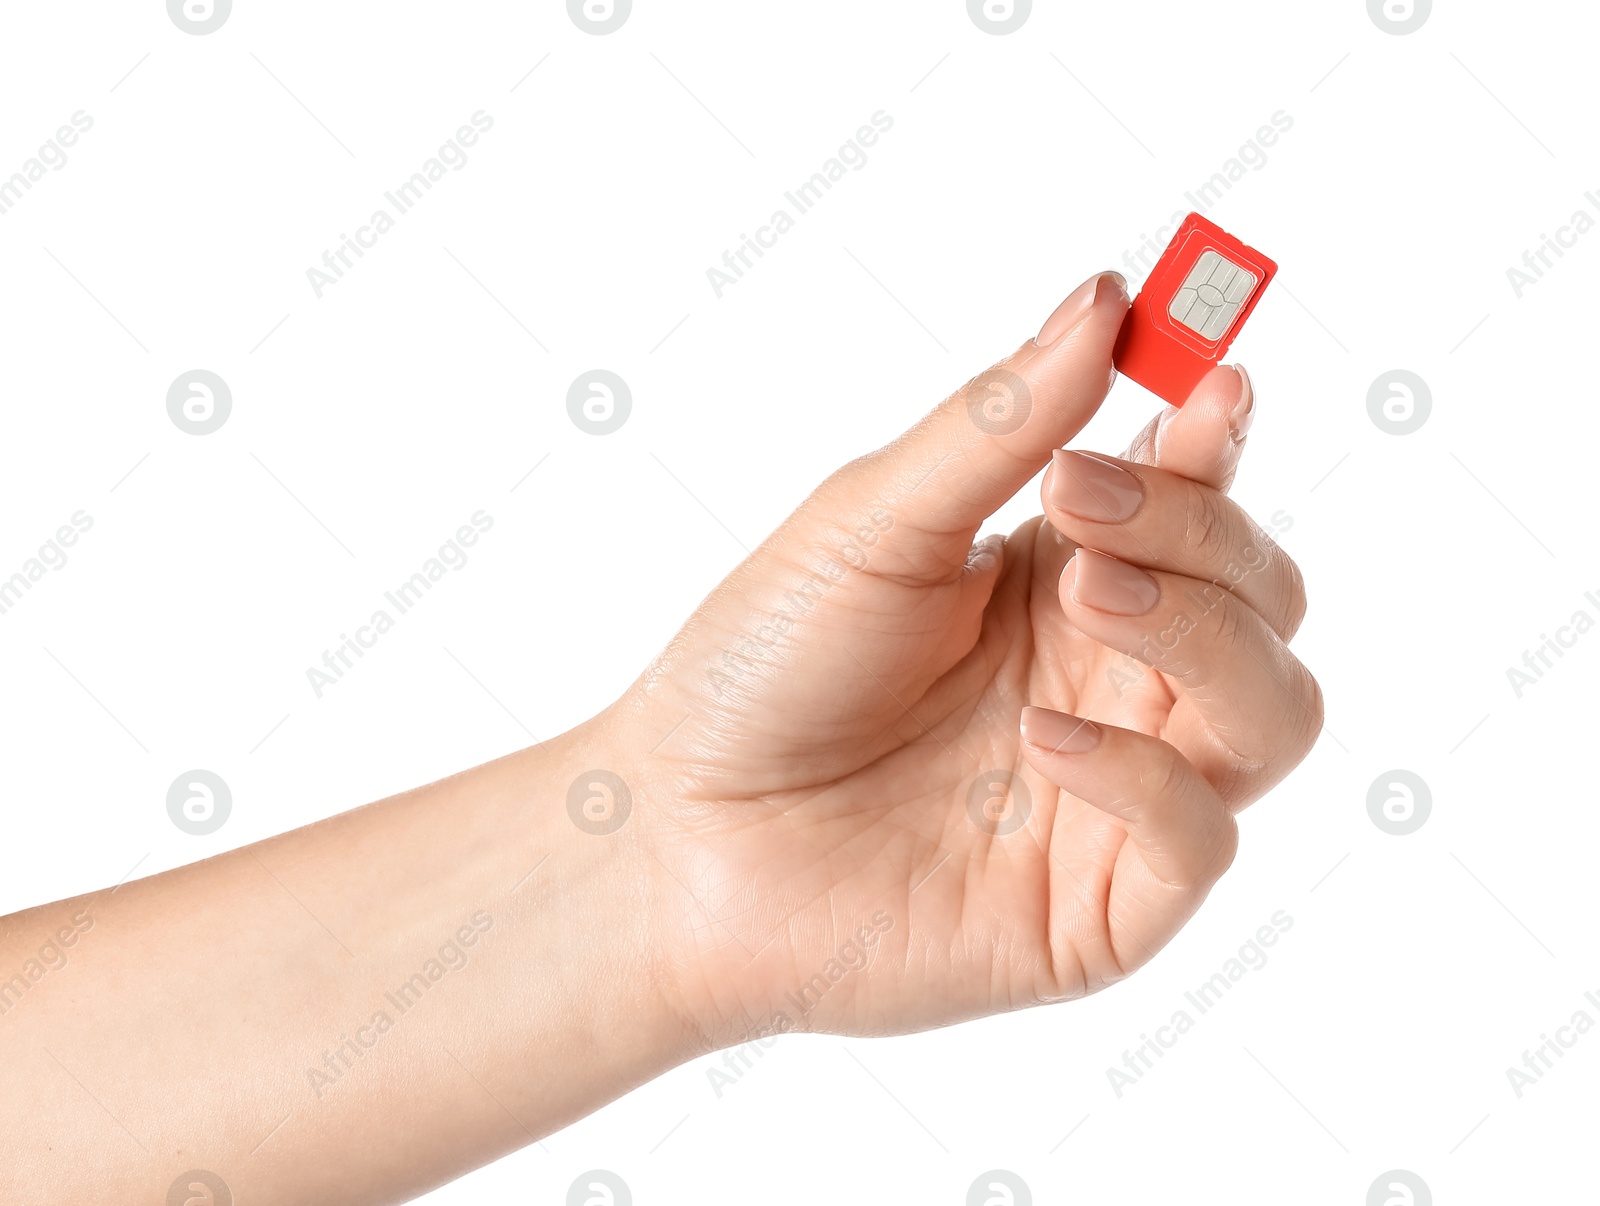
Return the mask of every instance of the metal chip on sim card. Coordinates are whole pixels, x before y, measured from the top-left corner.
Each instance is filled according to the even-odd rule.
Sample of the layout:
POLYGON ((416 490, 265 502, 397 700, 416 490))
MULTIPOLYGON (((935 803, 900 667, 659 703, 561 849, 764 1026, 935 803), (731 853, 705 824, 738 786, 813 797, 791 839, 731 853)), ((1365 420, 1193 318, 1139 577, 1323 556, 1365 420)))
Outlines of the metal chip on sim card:
POLYGON ((1115 368, 1175 406, 1181 406, 1204 375, 1220 361, 1277 270, 1277 263, 1231 236, 1195 212, 1182 223, 1131 306, 1118 337, 1114 353, 1115 368))

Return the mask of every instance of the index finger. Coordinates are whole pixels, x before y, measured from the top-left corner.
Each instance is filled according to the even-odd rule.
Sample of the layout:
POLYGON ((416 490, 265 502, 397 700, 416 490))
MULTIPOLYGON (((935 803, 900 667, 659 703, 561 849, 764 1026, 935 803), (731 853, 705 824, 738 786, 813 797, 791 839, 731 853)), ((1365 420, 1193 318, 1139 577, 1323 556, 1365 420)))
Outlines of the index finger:
POLYGON ((1243 366, 1215 366, 1201 381, 1181 408, 1169 407, 1150 421, 1130 445, 1123 459, 1158 467, 1224 492, 1231 486, 1255 412, 1253 384, 1243 366))

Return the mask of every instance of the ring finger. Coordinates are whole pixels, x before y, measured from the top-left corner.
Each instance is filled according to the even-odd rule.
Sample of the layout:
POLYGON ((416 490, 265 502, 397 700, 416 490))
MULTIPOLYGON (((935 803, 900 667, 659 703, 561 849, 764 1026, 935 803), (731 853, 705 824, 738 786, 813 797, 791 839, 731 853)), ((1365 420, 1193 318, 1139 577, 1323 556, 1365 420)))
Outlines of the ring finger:
MULTIPOLYGON (((1235 596, 1212 583, 1178 574, 1150 571, 1081 547, 1063 573, 1058 594, 1067 616, 1081 631, 1111 648, 1121 650, 1177 681, 1211 734, 1238 763, 1230 769, 1258 771, 1277 761, 1289 766, 1310 749, 1322 725, 1322 699, 1316 681, 1267 622, 1235 596)), ((1198 762, 1216 762, 1199 751, 1184 751, 1198 762)))

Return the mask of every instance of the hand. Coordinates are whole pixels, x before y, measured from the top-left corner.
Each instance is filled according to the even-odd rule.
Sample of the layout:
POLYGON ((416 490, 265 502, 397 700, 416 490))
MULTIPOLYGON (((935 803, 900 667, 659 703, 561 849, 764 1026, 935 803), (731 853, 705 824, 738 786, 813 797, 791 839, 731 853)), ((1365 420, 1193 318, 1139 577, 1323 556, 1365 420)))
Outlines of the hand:
POLYGON ((1243 373, 1215 369, 1185 406, 1146 427, 1124 462, 1058 451, 1102 402, 1111 380, 1110 349, 1128 302, 1119 277, 1086 283, 1017 354, 961 391, 896 443, 837 472, 700 607, 665 653, 615 705, 576 730, 416 790, 190 865, 0 918, 0 970, 23 967, 0 991, 0 1114, 19 1159, 0 1161, 0 1200, 155 1201, 202 1166, 248 1201, 392 1202, 413 1195, 550 1132, 698 1053, 775 1030, 902 1031, 1092 991, 1147 961, 1194 910, 1234 855, 1234 811, 1278 781, 1307 750, 1321 722, 1317 686, 1284 646, 1304 610, 1296 568, 1225 496, 1253 404, 1243 373), (973 547, 979 524, 1050 461, 1043 517, 973 547), (634 800, 620 827, 589 825, 581 809, 598 765, 623 775, 634 800))
POLYGON ((1238 838, 1233 814, 1282 779, 1310 748, 1322 724, 1317 683, 1286 647, 1304 612, 1303 582, 1293 562, 1226 495, 1253 411, 1252 385, 1241 369, 1213 369, 1182 410, 1169 409, 1138 435, 1124 460, 1059 450, 1097 410, 1115 377, 1109 355, 1129 302, 1120 276, 1105 273, 1079 287, 1029 343, 943 403, 900 440, 837 471, 701 605, 663 655, 596 724, 605 747, 640 752, 628 769, 642 863, 654 878, 662 982, 710 1047, 786 1028, 873 1034, 906 1031, 1095 991, 1141 966, 1177 932, 1233 860, 1238 838), (983 521, 1045 466, 1044 513, 1005 537, 972 542, 983 521))

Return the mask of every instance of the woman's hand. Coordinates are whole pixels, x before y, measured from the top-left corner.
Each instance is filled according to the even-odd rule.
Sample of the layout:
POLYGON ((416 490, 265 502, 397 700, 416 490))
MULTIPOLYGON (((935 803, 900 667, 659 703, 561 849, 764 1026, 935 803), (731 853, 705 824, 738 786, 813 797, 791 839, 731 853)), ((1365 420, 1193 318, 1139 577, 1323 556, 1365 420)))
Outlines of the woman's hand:
POLYGON ((1236 853, 1235 813, 1283 778, 1314 744, 1322 719, 1318 685, 1287 647, 1306 606, 1298 568, 1226 495, 1254 408, 1243 370, 1213 369, 1184 408, 1152 421, 1122 460, 1059 449, 1094 415, 1114 378, 1110 352, 1129 302, 1121 277, 1106 273, 1082 285, 1019 351, 963 388, 897 441, 835 473, 701 605, 663 655, 585 735, 603 750, 637 752, 625 765, 642 865, 654 876, 663 985, 709 1047, 787 1028, 875 1034, 917 1029, 1095 991, 1146 963, 1192 914, 1236 853), (1005 537, 972 542, 983 521, 1044 467, 1043 514, 1005 537))
POLYGON ((435 783, 197 863, 0 919, 0 1116, 17 1159, 0 1161, 0 1201, 186 1201, 198 1185, 226 1185, 237 1201, 397 1202, 551 1132, 705 1049, 791 1028, 883 1034, 1085 993, 1132 971, 1173 935, 1234 856, 1234 811, 1278 781, 1312 744, 1321 718, 1316 684, 1284 647, 1304 609, 1298 572, 1225 495, 1252 407, 1247 379, 1229 368, 1213 371, 1184 408, 1147 427, 1124 462, 1056 451, 1100 405, 1112 377, 1109 353, 1128 301, 1119 278, 1104 275, 1082 287, 1018 354, 972 383, 898 442, 839 471, 701 606, 666 652, 616 705, 568 734, 435 783), (1052 459, 1042 518, 972 547, 980 523, 1052 459), (632 806, 597 822, 586 810, 622 786, 632 806))

